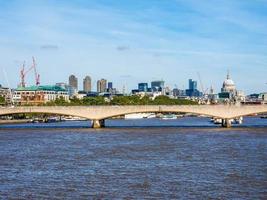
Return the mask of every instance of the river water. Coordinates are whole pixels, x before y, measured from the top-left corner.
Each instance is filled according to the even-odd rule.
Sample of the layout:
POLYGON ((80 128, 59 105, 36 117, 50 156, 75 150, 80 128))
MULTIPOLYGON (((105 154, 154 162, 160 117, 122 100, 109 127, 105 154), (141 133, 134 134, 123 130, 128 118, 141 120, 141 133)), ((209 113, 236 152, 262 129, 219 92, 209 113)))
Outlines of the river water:
POLYGON ((207 118, 183 118, 176 120, 160 120, 156 119, 138 120, 106 120, 107 128, 94 130, 89 128, 89 122, 68 122, 44 124, 28 124, 0 125, 0 199, 267 199, 267 119, 251 118, 245 118, 243 125, 227 129, 211 124, 207 118))

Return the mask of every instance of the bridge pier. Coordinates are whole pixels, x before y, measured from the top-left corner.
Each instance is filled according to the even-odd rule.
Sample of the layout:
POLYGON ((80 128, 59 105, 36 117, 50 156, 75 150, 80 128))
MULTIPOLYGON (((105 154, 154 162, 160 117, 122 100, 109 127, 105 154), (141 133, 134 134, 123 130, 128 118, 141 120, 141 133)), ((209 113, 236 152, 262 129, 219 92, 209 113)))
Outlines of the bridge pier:
POLYGON ((229 119, 222 119, 222 127, 229 128, 231 127, 231 120, 229 119))
POLYGON ((105 127, 105 120, 103 119, 99 120, 93 120, 92 123, 92 128, 101 128, 105 127))

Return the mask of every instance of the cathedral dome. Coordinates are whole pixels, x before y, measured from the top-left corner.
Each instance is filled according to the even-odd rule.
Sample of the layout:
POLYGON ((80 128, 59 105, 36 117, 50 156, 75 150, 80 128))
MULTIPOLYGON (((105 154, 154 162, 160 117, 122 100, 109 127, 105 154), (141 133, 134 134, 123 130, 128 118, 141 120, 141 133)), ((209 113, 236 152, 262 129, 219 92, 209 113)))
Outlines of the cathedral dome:
POLYGON ((233 80, 231 79, 227 79, 223 82, 223 86, 235 86, 235 84, 233 80))
POLYGON ((222 92, 234 92, 236 89, 234 81, 231 79, 229 74, 228 72, 226 80, 223 82, 222 92))

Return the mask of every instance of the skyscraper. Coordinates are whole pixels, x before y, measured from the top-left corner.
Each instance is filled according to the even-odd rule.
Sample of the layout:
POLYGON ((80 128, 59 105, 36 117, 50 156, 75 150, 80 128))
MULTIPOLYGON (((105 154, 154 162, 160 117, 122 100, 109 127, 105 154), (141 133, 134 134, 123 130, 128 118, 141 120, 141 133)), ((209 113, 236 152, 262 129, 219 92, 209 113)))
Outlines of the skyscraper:
POLYGON ((108 89, 112 89, 113 87, 113 83, 112 82, 108 82, 108 89))
POLYGON ((102 80, 98 80, 97 83, 97 92, 102 93, 102 92, 106 92, 107 86, 107 80, 105 79, 100 79, 102 80))
POLYGON ((162 91, 164 87, 164 81, 152 81, 151 83, 151 87, 152 91, 162 91))
POLYGON ((193 81, 192 79, 189 79, 189 90, 193 90, 193 91, 197 89, 197 81, 193 81))
POLYGON ((197 90, 197 81, 195 81, 191 79, 189 79, 189 89, 186 90, 186 95, 190 97, 198 97, 202 96, 202 93, 201 92, 197 90))
POLYGON ((86 92, 91 92, 91 77, 90 76, 86 76, 83 80, 83 91, 86 92))
POLYGON ((70 75, 69 78, 69 86, 76 90, 78 90, 78 81, 77 77, 74 76, 76 75, 70 75))
POLYGON ((74 76, 76 75, 70 75, 69 78, 69 83, 68 92, 70 96, 71 96, 75 95, 78 91, 78 81, 77 77, 74 76))

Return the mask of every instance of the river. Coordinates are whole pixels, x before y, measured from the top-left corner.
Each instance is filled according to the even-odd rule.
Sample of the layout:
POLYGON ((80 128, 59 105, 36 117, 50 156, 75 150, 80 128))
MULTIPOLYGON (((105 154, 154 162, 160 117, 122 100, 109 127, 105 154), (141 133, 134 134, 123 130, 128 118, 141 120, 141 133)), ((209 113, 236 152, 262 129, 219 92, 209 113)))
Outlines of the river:
POLYGON ((175 120, 160 120, 156 119, 136 120, 107 120, 105 129, 90 129, 88 121, 41 124, 18 124, 0 125, 0 199, 267 199, 267 119, 262 119, 250 117, 244 119, 244 124, 228 129, 211 124, 207 118, 192 117, 175 120))

